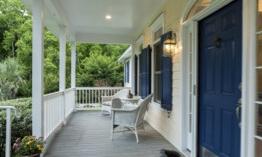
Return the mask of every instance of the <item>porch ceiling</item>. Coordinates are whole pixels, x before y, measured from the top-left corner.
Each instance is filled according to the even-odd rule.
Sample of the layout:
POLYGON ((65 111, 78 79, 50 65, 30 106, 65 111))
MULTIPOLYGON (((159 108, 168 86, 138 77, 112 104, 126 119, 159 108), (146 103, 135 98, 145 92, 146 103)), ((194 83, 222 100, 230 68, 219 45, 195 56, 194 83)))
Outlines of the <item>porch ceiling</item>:
MULTIPOLYGON (((60 27, 64 25, 67 30, 71 40, 76 40, 82 42, 114 43, 122 43, 131 44, 138 36, 142 32, 143 28, 153 20, 160 12, 162 7, 166 0, 73 0, 45 0, 45 23, 48 28, 55 34, 59 34, 60 27), (106 20, 105 17, 108 14, 112 16, 112 20, 106 20)), ((32 0, 23 0, 27 7, 31 9, 32 4, 32 0)))

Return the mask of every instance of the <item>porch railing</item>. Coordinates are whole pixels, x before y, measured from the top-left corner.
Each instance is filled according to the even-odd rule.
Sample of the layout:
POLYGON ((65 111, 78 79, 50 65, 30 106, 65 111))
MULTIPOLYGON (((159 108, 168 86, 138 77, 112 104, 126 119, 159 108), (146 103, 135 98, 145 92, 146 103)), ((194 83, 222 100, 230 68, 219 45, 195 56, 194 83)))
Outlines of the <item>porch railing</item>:
POLYGON ((112 96, 117 92, 122 89, 127 88, 125 87, 76 87, 78 88, 74 88, 68 89, 62 92, 57 92, 45 95, 44 98, 44 113, 43 128, 44 134, 43 136, 45 141, 57 128, 58 128, 63 125, 63 124, 71 113, 76 109, 77 110, 91 110, 100 109, 101 105, 101 97, 104 96, 112 96))
POLYGON ((112 96, 117 92, 127 87, 77 87, 76 90, 76 109, 85 110, 85 109, 90 110, 95 110, 100 108, 101 106, 101 97, 104 96, 112 96))
POLYGON ((13 110, 15 113, 16 116, 16 108, 12 106, 0 106, 0 110, 5 110, 6 114, 6 136, 5 143, 6 141, 5 146, 5 157, 10 157, 11 155, 11 121, 12 123, 11 118, 11 111, 13 110))
POLYGON ((63 124, 68 117, 73 111, 75 106, 75 89, 68 89, 62 92, 57 92, 45 95, 44 98, 44 139, 46 140, 57 128, 63 124))
MULTIPOLYGON (((71 113, 76 109, 80 110, 81 109, 95 109, 101 106, 101 96, 112 96, 118 91, 127 88, 125 87, 80 87, 76 88, 72 88, 61 92, 57 92, 45 95, 44 94, 43 107, 44 112, 43 119, 43 132, 44 130, 43 137, 46 141, 50 135, 56 131, 59 127, 63 125, 71 113)), ((11 109, 16 109, 9 106, 1 106, 0 109, 6 109, 7 115, 7 126, 6 130, 7 134, 6 139, 6 157, 10 156, 10 151, 11 143, 10 145, 11 133, 11 109)))

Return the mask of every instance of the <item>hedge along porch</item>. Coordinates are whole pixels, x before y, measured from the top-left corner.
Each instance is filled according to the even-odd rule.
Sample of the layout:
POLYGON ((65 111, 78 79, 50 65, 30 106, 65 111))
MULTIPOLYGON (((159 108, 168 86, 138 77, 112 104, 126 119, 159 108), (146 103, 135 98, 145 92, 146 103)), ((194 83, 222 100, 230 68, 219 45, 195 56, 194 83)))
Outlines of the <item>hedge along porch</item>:
MULTIPOLYGON (((177 34, 177 51, 172 57, 172 110, 169 118, 166 111, 161 109, 161 105, 156 101, 153 102, 148 111, 147 121, 177 148, 187 156, 197 156, 198 146, 197 139, 198 115, 197 117, 198 91, 197 55, 198 49, 198 22, 230 4, 234 0, 215 0, 211 1, 199 0, 192 0, 188 1, 182 0, 168 0, 164 1, 150 0, 137 1, 109 2, 101 6, 96 4, 99 2, 90 0, 85 2, 78 0, 73 2, 68 0, 62 1, 58 0, 34 1, 25 0, 25 4, 32 10, 33 16, 33 114, 33 133, 38 136, 42 136, 44 131, 43 119, 45 111, 43 105, 43 66, 42 35, 44 20, 49 29, 59 37, 61 46, 60 58, 60 89, 63 90, 64 75, 63 68, 64 45, 65 41, 82 42, 119 43, 124 43, 131 44, 133 49, 132 59, 137 57, 141 52, 141 44, 144 49, 149 45, 151 45, 153 55, 151 55, 152 67, 154 64, 154 45, 159 42, 159 39, 154 39, 154 35, 162 26, 161 35, 171 30, 177 34), (119 21, 117 26, 112 22, 117 16, 112 16, 112 21, 99 21, 109 11, 120 9, 122 21, 119 21), (136 15, 128 14, 131 9, 124 6, 132 6, 136 15), (97 6, 96 10, 100 11, 96 14, 92 14, 92 6, 97 6), (111 10, 103 7, 107 5, 111 5, 116 7, 111 10), (202 10, 198 12, 195 6, 200 6, 202 10), (127 20, 134 16, 133 23, 127 20), (92 27, 89 23, 98 24, 92 27), (191 73, 192 79, 188 79, 191 73), (100 26, 109 26, 105 28, 100 26)), ((255 155, 255 139, 258 146, 257 152, 261 150, 259 146, 261 138, 255 133, 255 119, 253 116, 256 112, 256 105, 262 103, 254 98, 258 95, 255 91, 257 69, 261 67, 256 65, 256 36, 260 31, 256 29, 256 12, 260 12, 259 5, 262 1, 250 0, 242 0, 242 19, 243 23, 242 36, 242 84, 241 137, 241 141, 239 153, 243 157, 255 155)), ((147 76, 150 72, 151 76, 145 84, 151 84, 151 91, 145 92, 154 92, 155 88, 153 84, 156 75, 151 75, 154 73, 153 69, 142 71, 147 76)), ((136 76, 137 85, 141 84, 145 86, 136 76)), ((64 116, 64 110, 60 113, 64 116)), ((59 93, 59 96, 63 95, 63 93, 59 93)))

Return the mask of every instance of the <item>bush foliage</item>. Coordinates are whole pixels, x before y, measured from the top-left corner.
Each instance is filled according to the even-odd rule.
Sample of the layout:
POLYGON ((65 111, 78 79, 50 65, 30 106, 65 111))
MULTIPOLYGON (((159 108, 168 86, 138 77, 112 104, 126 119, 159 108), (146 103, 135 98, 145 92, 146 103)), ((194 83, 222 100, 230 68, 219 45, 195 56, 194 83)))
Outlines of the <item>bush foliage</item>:
MULTIPOLYGON (((9 105, 7 106, 12 106, 16 107, 18 113, 18 117, 15 117, 13 113, 12 115, 12 125, 11 134, 12 132, 11 140, 12 144, 14 143, 17 138, 23 138, 24 136, 28 136, 32 134, 32 111, 31 106, 32 108, 31 98, 24 98, 20 99, 16 99, 2 102, 0 102, 0 106, 4 106, 9 105)), ((0 110, 0 125, 1 123, 0 132, 0 156, 4 156, 5 145, 6 127, 6 113, 2 110, 0 110)))

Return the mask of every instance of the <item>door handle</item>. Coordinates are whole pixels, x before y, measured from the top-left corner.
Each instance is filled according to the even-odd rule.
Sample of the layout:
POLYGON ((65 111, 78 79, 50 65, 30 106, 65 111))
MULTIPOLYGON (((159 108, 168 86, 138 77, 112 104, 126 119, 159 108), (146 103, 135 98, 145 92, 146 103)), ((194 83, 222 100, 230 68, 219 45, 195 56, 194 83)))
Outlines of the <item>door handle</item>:
POLYGON ((239 100, 236 107, 235 111, 237 119, 239 122, 239 127, 241 127, 241 107, 242 109, 241 99, 239 99, 239 100))

